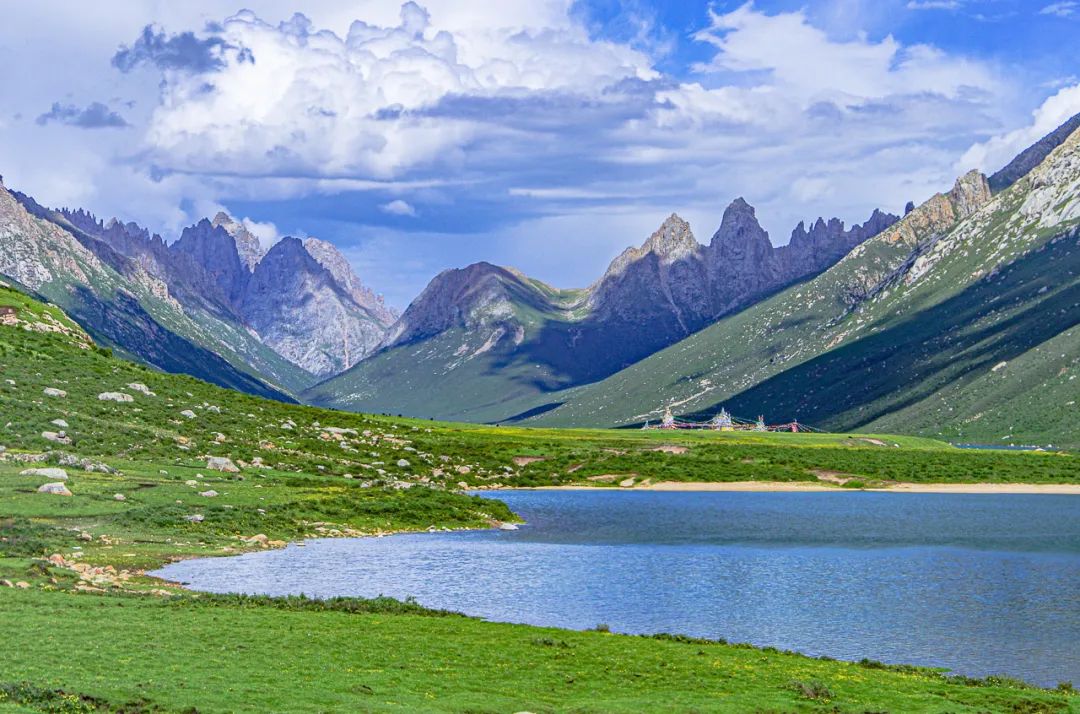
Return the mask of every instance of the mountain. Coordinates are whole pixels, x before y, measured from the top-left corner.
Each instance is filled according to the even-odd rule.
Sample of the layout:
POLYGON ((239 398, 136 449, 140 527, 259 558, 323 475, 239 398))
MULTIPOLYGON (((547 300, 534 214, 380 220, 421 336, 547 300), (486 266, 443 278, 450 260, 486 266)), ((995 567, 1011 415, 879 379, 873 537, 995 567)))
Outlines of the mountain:
POLYGON ((20 245, 0 271, 32 288, 41 287, 34 274, 55 277, 68 283, 68 294, 77 287, 93 293, 94 276, 68 255, 91 260, 96 270, 110 268, 129 294, 140 292, 126 283, 134 281, 162 304, 147 307, 149 298, 135 300, 149 312, 167 310, 161 321, 192 345, 171 345, 166 356, 163 348, 153 349, 138 330, 120 330, 110 311, 119 309, 115 300, 99 299, 93 311, 70 310, 75 318, 87 320, 86 328, 115 347, 162 369, 187 372, 214 381, 236 382, 233 378, 215 377, 216 368, 200 356, 202 350, 217 354, 234 368, 292 394, 322 378, 344 370, 375 348, 397 316, 372 292, 365 287, 338 250, 325 241, 286 239, 267 251, 244 224, 223 213, 189 226, 172 245, 136 224, 101 220, 84 210, 49 210, 21 194, 12 194, 5 211, 13 217, 21 210, 27 215, 11 222, 10 240, 20 245), (61 247, 50 248, 48 239, 32 240, 29 220, 61 247))
POLYGON ((801 223, 793 234, 794 245, 774 248, 750 205, 738 198, 726 210, 720 227, 708 245, 699 244, 687 222, 673 214, 639 248, 630 248, 614 259, 603 276, 586 290, 557 290, 511 269, 480 263, 438 275, 392 327, 380 350, 351 369, 305 392, 304 398, 326 406, 462 420, 500 419, 515 413, 507 406, 606 377, 711 324, 722 315, 740 309, 796 281, 820 272, 857 244, 894 224, 899 218, 875 211, 868 222, 846 231, 839 220, 817 221, 808 232, 801 223))
POLYGON ((315 375, 326 376, 340 372, 371 352, 381 341, 388 325, 386 321, 357 303, 349 292, 306 248, 306 243, 288 236, 274 244, 246 278, 237 306, 245 324, 255 331, 265 343, 281 355, 315 375))
POLYGON ((617 426, 658 419, 666 405, 688 418, 705 419, 723 408, 747 418, 763 413, 772 421, 800 420, 827 429, 897 430, 964 440, 1018 443, 1065 439, 1080 445, 1080 430, 1075 425, 1075 387, 1080 359, 1080 133, 1079 127, 1056 145, 1035 168, 993 195, 988 181, 974 171, 960 178, 951 192, 933 197, 889 229, 862 244, 817 278, 790 288, 725 319, 599 383, 550 395, 546 406, 519 402, 529 424, 617 426))
POLYGON ((273 353, 253 340, 245 341, 207 314, 203 323, 193 319, 169 293, 168 286, 135 261, 126 258, 106 244, 77 229, 68 230, 42 216, 49 213, 26 196, 8 191, 0 182, 0 273, 55 303, 80 323, 98 342, 160 369, 190 374, 219 385, 274 398, 285 399, 287 394, 250 366, 262 360, 273 365, 273 353))

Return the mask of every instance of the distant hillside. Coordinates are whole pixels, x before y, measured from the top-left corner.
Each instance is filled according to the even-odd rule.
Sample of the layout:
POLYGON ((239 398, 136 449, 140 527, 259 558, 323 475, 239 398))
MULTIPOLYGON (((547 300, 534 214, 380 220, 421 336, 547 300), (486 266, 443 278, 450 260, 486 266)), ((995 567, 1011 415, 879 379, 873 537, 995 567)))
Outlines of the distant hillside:
POLYGON ((1075 381, 1080 360, 1080 336, 1074 327, 1080 318, 1080 252, 1077 245, 1080 216, 1080 133, 1077 129, 1034 169, 992 198, 987 181, 974 173, 962 178, 951 193, 934 197, 891 229, 857 248, 826 273, 728 318, 602 382, 556 395, 555 404, 528 423, 629 425, 657 418, 666 404, 689 417, 706 418, 723 406, 742 416, 764 415, 783 420, 794 418, 828 429, 881 429, 928 434, 963 441, 1080 444, 1080 428, 1075 419, 1075 381))
POLYGON ((817 220, 808 231, 803 223, 793 231, 789 245, 774 249, 750 205, 738 198, 725 212, 722 223, 708 245, 699 244, 687 223, 674 214, 639 248, 629 248, 616 258, 596 284, 585 290, 557 290, 509 269, 482 263, 439 274, 394 325, 381 349, 346 372, 305 392, 302 397, 312 403, 349 409, 471 421, 496 420, 507 416, 518 402, 531 403, 546 394, 600 380, 709 325, 717 319, 832 265, 851 249, 894 224, 899 218, 876 211, 865 224, 846 229, 840 220, 817 220))

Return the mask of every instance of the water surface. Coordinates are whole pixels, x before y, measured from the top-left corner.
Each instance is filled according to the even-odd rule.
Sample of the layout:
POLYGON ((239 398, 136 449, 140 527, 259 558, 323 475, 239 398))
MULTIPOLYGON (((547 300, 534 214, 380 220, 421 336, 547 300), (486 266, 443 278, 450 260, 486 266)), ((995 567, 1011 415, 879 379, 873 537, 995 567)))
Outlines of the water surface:
POLYGON ((529 522, 519 530, 418 534, 383 538, 309 541, 308 545, 235 557, 186 561, 167 566, 160 574, 210 592, 415 597, 426 606, 451 609, 494 620, 582 629, 605 623, 615 631, 635 633, 671 632, 772 646, 841 659, 863 658, 944 667, 969 675, 1010 674, 1045 686, 1080 678, 1080 497, 1047 495, 558 491, 506 491, 488 495, 504 500, 529 522))

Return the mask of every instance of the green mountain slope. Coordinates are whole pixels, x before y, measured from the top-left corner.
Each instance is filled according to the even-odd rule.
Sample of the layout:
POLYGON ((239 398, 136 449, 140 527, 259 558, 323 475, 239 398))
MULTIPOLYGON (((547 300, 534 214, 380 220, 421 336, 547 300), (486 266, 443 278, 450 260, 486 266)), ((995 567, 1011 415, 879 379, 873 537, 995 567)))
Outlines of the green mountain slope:
POLYGON ((565 377, 560 370, 543 361, 530 359, 532 347, 541 343, 553 324, 570 324, 581 309, 581 291, 560 291, 508 269, 482 263, 460 270, 447 271, 435 279, 403 315, 391 337, 388 347, 346 372, 303 392, 303 399, 310 403, 352 410, 454 420, 484 421, 484 414, 504 414, 507 401, 534 398, 537 393, 557 388, 565 377))
POLYGON ((666 403, 683 413, 705 418, 724 405, 741 416, 763 413, 779 421, 795 417, 829 429, 882 428, 944 435, 963 440, 1032 440, 1080 444, 1080 429, 1068 419, 1070 368, 1080 353, 1071 350, 1073 326, 1080 317, 1076 228, 1080 221, 1080 132, 1076 132, 1030 173, 990 200, 983 179, 968 175, 950 196, 938 197, 906 217, 897 230, 909 229, 914 242, 891 242, 889 233, 869 241, 821 276, 721 322, 599 384, 563 395, 566 403, 538 418, 549 423, 628 424, 654 417, 666 403), (916 218, 929 212, 936 219, 919 228, 916 218), (904 243, 913 250, 906 257, 898 247, 904 243))
POLYGON ((729 317, 599 383, 551 396, 552 408, 534 419, 552 425, 591 425, 620 426, 658 419, 667 405, 680 412, 695 412, 829 349, 841 339, 838 323, 910 260, 913 251, 929 243, 990 198, 985 179, 974 173, 961 178, 950 193, 937 195, 908 214, 900 223, 862 244, 834 266, 813 280, 801 283, 729 317))

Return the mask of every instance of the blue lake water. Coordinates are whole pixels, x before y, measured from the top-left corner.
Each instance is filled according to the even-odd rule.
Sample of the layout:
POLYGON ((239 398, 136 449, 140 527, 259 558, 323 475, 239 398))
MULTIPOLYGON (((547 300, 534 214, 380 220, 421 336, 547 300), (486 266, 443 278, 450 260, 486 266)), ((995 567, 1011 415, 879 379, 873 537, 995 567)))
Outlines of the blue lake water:
POLYGON ((796 650, 806 654, 945 667, 967 675, 1007 674, 1048 686, 1067 679, 1080 684, 1080 496, 845 493, 722 493, 586 491, 505 491, 487 495, 504 500, 529 522, 519 530, 416 534, 380 538, 309 541, 306 547, 173 563, 157 574, 210 592, 413 597, 426 606, 456 610, 493 620, 582 629, 606 623, 615 631, 633 633, 671 632, 796 650))

